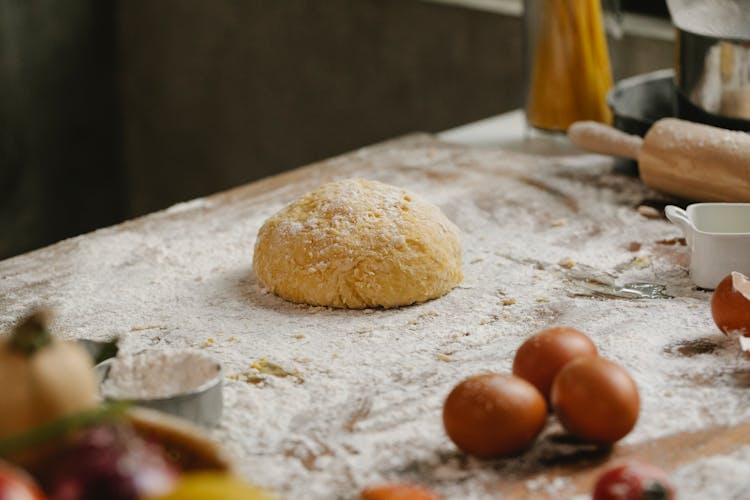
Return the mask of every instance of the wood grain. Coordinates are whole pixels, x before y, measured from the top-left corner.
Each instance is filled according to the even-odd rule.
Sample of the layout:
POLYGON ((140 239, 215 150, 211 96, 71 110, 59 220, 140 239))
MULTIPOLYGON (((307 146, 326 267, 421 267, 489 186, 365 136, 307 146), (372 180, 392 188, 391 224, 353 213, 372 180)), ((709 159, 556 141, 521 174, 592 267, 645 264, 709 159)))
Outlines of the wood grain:
POLYGON ((563 465, 553 465, 537 464, 536 468, 526 476, 507 481, 503 480, 492 486, 491 490, 504 498, 512 498, 521 500, 565 498, 579 494, 590 494, 599 475, 602 471, 622 461, 635 460, 657 465, 669 473, 682 465, 701 459, 728 453, 741 446, 750 444, 750 421, 733 427, 722 426, 675 434, 637 445, 615 446, 611 450, 586 448, 588 453, 582 453, 578 459, 563 465), (543 476, 548 482, 558 478, 565 478, 564 486, 551 492, 529 488, 532 480, 543 476))

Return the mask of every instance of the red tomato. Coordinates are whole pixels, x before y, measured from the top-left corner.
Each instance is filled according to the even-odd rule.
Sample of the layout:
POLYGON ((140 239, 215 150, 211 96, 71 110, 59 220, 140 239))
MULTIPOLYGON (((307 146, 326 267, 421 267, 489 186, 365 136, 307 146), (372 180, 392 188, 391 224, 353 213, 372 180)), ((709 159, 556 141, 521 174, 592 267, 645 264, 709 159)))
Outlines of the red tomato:
POLYGON ((666 473, 653 465, 632 461, 609 469, 602 473, 597 481, 593 494, 593 500, 675 500, 674 489, 666 473))
POLYGON ((404 483, 402 484, 391 484, 372 487, 367 488, 362 491, 362 500, 442 500, 442 497, 420 485, 404 483))
POLYGON ((46 498, 30 476, 22 470, 0 461, 0 500, 43 500, 46 498))

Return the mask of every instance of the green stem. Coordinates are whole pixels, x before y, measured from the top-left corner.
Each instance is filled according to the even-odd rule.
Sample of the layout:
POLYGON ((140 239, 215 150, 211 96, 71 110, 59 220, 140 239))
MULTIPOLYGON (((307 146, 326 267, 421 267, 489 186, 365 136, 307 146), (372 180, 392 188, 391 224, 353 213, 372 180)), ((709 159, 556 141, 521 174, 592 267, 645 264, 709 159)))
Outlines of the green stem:
POLYGON ((126 402, 108 402, 100 405, 94 409, 66 416, 49 422, 25 432, 0 441, 0 457, 4 457, 14 453, 38 446, 50 441, 91 425, 120 418, 129 406, 126 402))

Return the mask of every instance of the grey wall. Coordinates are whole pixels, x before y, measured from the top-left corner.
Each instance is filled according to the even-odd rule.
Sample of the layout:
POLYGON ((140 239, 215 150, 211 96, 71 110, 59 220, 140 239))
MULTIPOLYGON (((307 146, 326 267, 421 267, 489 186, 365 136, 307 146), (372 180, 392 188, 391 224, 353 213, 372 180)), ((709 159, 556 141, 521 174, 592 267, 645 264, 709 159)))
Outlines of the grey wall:
MULTIPOLYGON (((415 130, 435 132, 519 107, 522 103, 522 22, 517 18, 413 0, 24 0, 0 0, 0 258, 89 230, 415 130)), ((671 66, 672 44, 628 38, 614 45, 616 77, 671 66)))
POLYGON ((623 78, 655 70, 674 67, 674 43, 662 40, 648 39, 626 34, 621 39, 609 40, 612 62, 613 75, 616 81, 623 78))
POLYGON ((407 0, 239 1, 133 0, 121 3, 119 42, 126 160, 132 172, 133 211, 140 214, 176 201, 221 189, 414 130, 436 131, 512 108, 520 103, 520 23, 507 17, 407 0))

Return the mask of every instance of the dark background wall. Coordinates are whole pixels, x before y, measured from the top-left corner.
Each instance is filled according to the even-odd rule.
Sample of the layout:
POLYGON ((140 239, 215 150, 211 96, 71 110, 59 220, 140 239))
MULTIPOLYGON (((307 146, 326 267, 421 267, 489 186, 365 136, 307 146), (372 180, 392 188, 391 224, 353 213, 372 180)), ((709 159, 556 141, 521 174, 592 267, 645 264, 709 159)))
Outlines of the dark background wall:
POLYGON ((518 106, 522 89, 517 80, 521 63, 521 23, 477 11, 403 0, 235 1, 132 0, 120 3, 120 60, 126 160, 132 172, 133 212, 151 211, 174 201, 225 188, 413 130, 436 131, 518 106))
MULTIPOLYGON (((64 238, 404 133, 417 130, 435 132, 519 107, 522 103, 522 23, 520 18, 413 0, 159 0, 0 0, 0 259, 64 238)), ((613 45, 615 74, 619 77, 671 65, 672 46, 667 42, 628 38, 613 45)))
POLYGON ((115 49, 113 4, 91 0, 0 0, 0 258, 43 245, 65 237, 111 223, 126 216, 123 164, 120 160, 119 145, 118 97, 116 91, 115 49))

